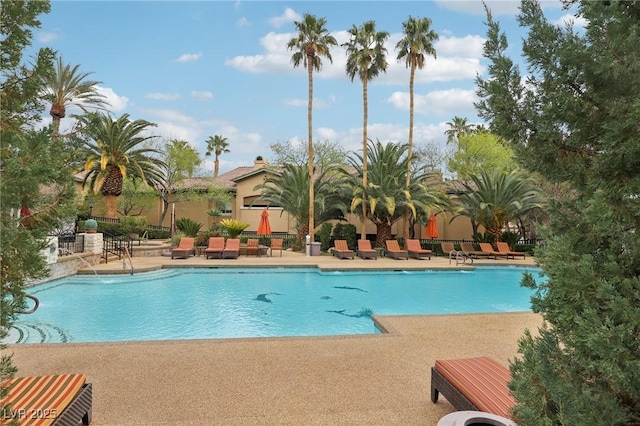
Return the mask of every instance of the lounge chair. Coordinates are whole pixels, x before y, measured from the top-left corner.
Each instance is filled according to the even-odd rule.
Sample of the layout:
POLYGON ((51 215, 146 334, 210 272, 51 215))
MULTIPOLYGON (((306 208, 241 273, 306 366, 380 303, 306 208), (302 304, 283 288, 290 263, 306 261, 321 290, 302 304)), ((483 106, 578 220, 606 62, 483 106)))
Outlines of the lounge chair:
POLYGON ((252 253, 259 257, 260 252, 259 249, 259 240, 257 239, 249 239, 247 240, 246 249, 246 254, 247 258, 252 253))
POLYGON ((507 255, 507 259, 510 257, 514 259, 515 259, 515 256, 522 256, 524 260, 526 258, 524 252, 520 252, 512 251, 509 246, 507 242, 496 242, 496 247, 498 252, 502 253, 507 255))
POLYGON ((409 258, 408 252, 401 249, 397 240, 388 240, 384 243, 386 244, 385 256, 390 257, 397 260, 402 258, 407 259, 409 258))
POLYGON ((360 239, 358 242, 358 246, 356 252, 359 257, 363 259, 377 259, 378 254, 377 250, 372 248, 370 240, 360 239))
POLYGON ((493 256, 494 259, 497 259, 498 256, 505 257, 508 259, 508 257, 506 254, 496 251, 490 243, 486 243, 480 242, 479 245, 480 249, 484 252, 488 254, 489 257, 493 256))
POLYGON ((467 242, 461 242, 460 244, 461 250, 466 256, 473 259, 474 258, 487 257, 490 255, 489 254, 483 251, 477 250, 474 248, 473 243, 467 242))
POLYGON ((458 264, 459 259, 462 259, 462 263, 466 263, 466 259, 470 259, 472 264, 474 259, 468 256, 461 250, 456 250, 452 242, 442 242, 441 245, 443 252, 449 256, 449 262, 451 265, 451 260, 454 259, 456 260, 456 264, 458 264))
POLYGON ((6 422, 13 418, 20 424, 57 425, 75 425, 80 424, 89 425, 92 417, 92 383, 87 383, 85 374, 61 374, 59 375, 34 376, 15 378, 6 381, 0 386, 4 389, 8 388, 8 394, 0 400, 0 406, 5 407, 10 404, 10 409, 5 413, 11 418, 5 418, 6 422))
POLYGON ((172 249, 171 256, 172 260, 174 257, 183 258, 187 258, 190 256, 195 256, 195 238, 191 237, 181 237, 179 244, 176 248, 172 249))
POLYGON ((280 253, 281 258, 282 257, 283 245, 283 239, 281 238, 273 238, 275 239, 271 239, 270 246, 270 256, 273 257, 273 252, 274 250, 278 251, 279 249, 280 253))
POLYGON ((341 259, 354 259, 355 255, 354 251, 350 250, 346 240, 335 240, 334 243, 333 255, 341 259))
POLYGON ((432 250, 423 249, 418 239, 407 239, 405 243, 405 247, 407 251, 409 256, 418 259, 422 259, 426 258, 431 259, 432 250))
POLYGON ((225 248, 223 249, 221 258, 226 259, 237 259, 239 255, 240 249, 240 239, 236 238, 228 238, 226 241, 225 248))
POLYGON ((208 246, 205 250, 205 255, 207 259, 211 258, 221 258, 223 249, 225 245, 225 241, 224 237, 210 237, 208 246))
POLYGON ((458 410, 482 411, 510 419, 511 411, 515 403, 507 384, 511 378, 509 369, 491 358, 484 357, 461 359, 437 360, 431 370, 431 399, 433 403, 437 402, 440 393, 458 410))

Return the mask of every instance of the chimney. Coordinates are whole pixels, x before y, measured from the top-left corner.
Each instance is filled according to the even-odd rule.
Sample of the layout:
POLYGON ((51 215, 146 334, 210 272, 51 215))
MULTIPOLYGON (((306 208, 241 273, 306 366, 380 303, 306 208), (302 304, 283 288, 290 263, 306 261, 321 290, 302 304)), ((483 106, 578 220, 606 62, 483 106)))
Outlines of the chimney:
POLYGON ((254 170, 256 170, 264 168, 268 166, 268 164, 266 160, 264 160, 262 156, 257 156, 255 160, 254 161, 254 170))

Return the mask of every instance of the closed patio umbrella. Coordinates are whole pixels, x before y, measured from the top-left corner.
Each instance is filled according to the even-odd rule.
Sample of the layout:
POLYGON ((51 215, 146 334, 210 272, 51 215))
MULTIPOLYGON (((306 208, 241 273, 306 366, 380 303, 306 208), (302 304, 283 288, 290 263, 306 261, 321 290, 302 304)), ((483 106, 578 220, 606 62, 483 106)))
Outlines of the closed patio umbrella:
POLYGON ((261 214, 261 217, 259 225, 257 231, 257 235, 270 235, 271 233, 271 229, 269 221, 269 215, 266 209, 265 208, 261 214))
POLYGON ((433 239, 435 239, 439 237, 437 225, 436 215, 435 214, 431 214, 427 227, 426 231, 426 235, 427 237, 432 239, 432 251, 433 249, 433 239))

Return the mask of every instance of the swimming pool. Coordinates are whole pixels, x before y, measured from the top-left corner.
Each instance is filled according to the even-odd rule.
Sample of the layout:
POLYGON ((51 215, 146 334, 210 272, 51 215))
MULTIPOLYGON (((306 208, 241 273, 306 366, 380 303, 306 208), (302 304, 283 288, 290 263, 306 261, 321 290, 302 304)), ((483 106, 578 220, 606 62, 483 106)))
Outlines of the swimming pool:
MULTIPOLYGON (((401 315, 529 311, 531 290, 519 286, 525 268, 507 267, 481 267, 474 270, 456 271, 324 271, 313 268, 189 268, 167 269, 133 275, 80 275, 53 281, 29 289, 29 293, 39 298, 41 307, 33 314, 20 316, 8 339, 10 343, 102 342, 111 341, 152 340, 362 334, 378 332, 371 315, 401 315)), ((526 268, 536 276, 536 268, 526 268)))

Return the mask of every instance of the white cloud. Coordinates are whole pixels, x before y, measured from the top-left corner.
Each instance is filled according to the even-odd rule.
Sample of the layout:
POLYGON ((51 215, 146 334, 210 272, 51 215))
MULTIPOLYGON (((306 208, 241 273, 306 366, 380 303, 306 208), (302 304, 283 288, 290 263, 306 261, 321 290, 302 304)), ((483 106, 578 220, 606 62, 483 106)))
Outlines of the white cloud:
POLYGON ((301 20, 302 16, 289 7, 286 7, 282 15, 270 18, 268 21, 271 25, 277 28, 285 24, 295 21, 301 20))
POLYGON ((200 53, 187 53, 183 54, 176 59, 175 62, 183 63, 196 61, 200 59, 202 57, 202 53, 198 52, 200 53))
MULTIPOLYGON (((328 100, 323 99, 314 97, 313 102, 313 107, 321 109, 327 108, 338 101, 335 96, 329 96, 328 100)), ((296 99, 294 98, 285 98, 283 101, 285 105, 295 107, 308 107, 308 99, 304 99, 300 98, 296 99)))
POLYGON ((244 27, 250 26, 250 21, 245 17, 239 18, 236 22, 237 27, 243 28, 244 27))
POLYGON ((110 106, 108 109, 113 112, 122 111, 128 107, 129 99, 126 97, 117 95, 113 89, 99 86, 95 86, 97 87, 97 91, 105 97, 110 106))
POLYGON ((580 16, 576 16, 572 14, 567 13, 560 17, 559 19, 555 21, 554 24, 563 28, 567 26, 568 24, 572 24, 574 28, 586 28, 588 21, 584 17, 580 16))
POLYGON ((44 44, 51 43, 58 39, 60 36, 60 30, 56 29, 52 31, 43 31, 37 34, 37 41, 40 43, 44 44))
POLYGON ((149 93, 145 95, 145 98, 156 100, 171 101, 176 100, 180 98, 180 95, 176 93, 171 94, 169 93, 149 93))
MULTIPOLYGON (((448 81, 468 79, 474 79, 477 74, 483 74, 484 68, 480 63, 482 56, 484 38, 477 36, 469 35, 464 37, 443 37, 436 45, 438 59, 430 57, 426 59, 425 69, 416 71, 416 83, 425 83, 439 81, 448 81)), ((244 55, 225 60, 226 65, 241 71, 251 73, 265 73, 295 75, 301 76, 305 71, 302 64, 294 69, 291 62, 292 51, 286 50, 286 44, 294 35, 290 33, 280 33, 270 32, 260 39, 260 44, 263 48, 263 52, 256 55, 244 55)), ((402 36, 399 32, 391 35, 386 44, 388 65, 387 72, 376 79, 374 83, 379 83, 406 86, 409 79, 409 72, 404 63, 396 61, 395 45, 402 36)), ((333 64, 324 58, 321 72, 317 73, 313 78, 326 79, 347 79, 345 72, 347 58, 343 47, 337 46, 332 49, 333 64)), ((347 31, 336 31, 331 34, 341 43, 347 41, 349 37, 347 31)))
POLYGON ((337 136, 338 134, 334 129, 325 127, 321 127, 316 129, 317 134, 321 140, 325 140, 332 141, 337 140, 337 136))
POLYGON ((171 122, 160 121, 156 123, 157 127, 153 129, 154 133, 159 135, 162 139, 171 140, 176 139, 188 141, 190 142, 196 140, 199 136, 200 132, 196 129, 187 125, 181 125, 171 122))
MULTIPOLYGON (((414 111, 418 113, 444 115, 454 115, 463 116, 471 114, 475 114, 473 103, 477 100, 474 90, 450 89, 451 90, 434 91, 424 94, 414 94, 414 111)), ((409 111, 409 92, 395 92, 388 98, 388 102, 392 104, 396 109, 409 111)))
POLYGON ((143 109, 140 111, 147 115, 156 117, 161 121, 168 121, 176 123, 185 124, 192 126, 197 126, 197 120, 190 116, 185 114, 181 111, 176 109, 143 109))
POLYGON ((301 99, 285 98, 284 100, 284 104, 288 106, 299 107, 305 107, 309 104, 307 99, 301 99))
POLYGON ((434 45, 438 57, 450 57, 477 58, 482 57, 483 53, 485 38, 477 35, 467 35, 463 37, 447 36, 441 37, 434 45))
POLYGON ((213 95, 211 92, 207 91, 191 91, 191 97, 198 100, 203 101, 213 100, 213 95))

